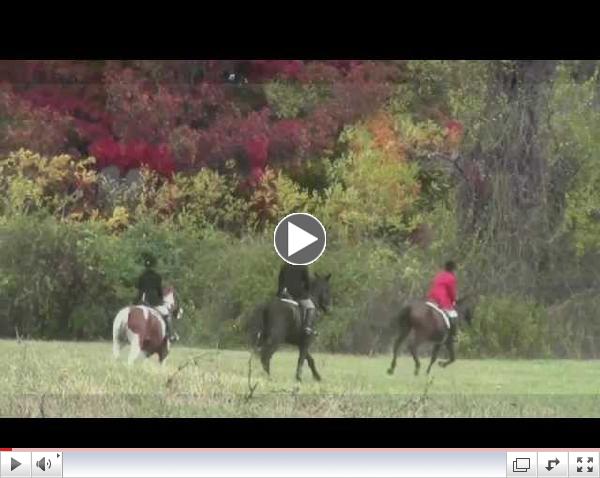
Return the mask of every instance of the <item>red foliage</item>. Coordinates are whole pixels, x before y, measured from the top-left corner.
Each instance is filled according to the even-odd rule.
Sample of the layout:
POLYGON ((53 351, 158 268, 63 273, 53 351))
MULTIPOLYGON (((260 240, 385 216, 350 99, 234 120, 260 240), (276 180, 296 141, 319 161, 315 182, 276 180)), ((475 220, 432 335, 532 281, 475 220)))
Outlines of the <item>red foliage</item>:
POLYGON ((294 119, 285 119, 274 123, 271 129, 271 138, 270 157, 273 162, 283 162, 291 160, 303 158, 309 150, 311 142, 308 129, 302 120, 294 119))
POLYGON ((345 74, 349 73, 353 69, 358 66, 362 65, 363 61, 361 60, 328 60, 327 63, 341 72, 345 74))
POLYGON ((252 176, 259 179, 262 172, 267 162, 269 145, 270 141, 269 138, 263 135, 258 135, 247 140, 244 145, 245 150, 247 155, 251 173, 252 176))
POLYGON ((385 62, 367 62, 352 60, 311 61, 291 60, 254 60, 234 61, 212 60, 143 61, 54 61, 0 61, 0 81, 7 81, 14 86, 0 91, 0 116, 8 119, 7 126, 0 127, 2 146, 8 148, 25 147, 49 154, 64 152, 95 155, 99 167, 115 165, 124 171, 145 164, 167 176, 176 170, 218 165, 229 159, 240 159, 242 168, 257 179, 269 162, 285 163, 319 155, 333 147, 342 126, 370 114, 384 103, 390 90, 390 82, 394 80, 394 68, 385 62), (329 91, 307 118, 277 120, 260 100, 261 83, 275 78, 307 84, 317 84, 329 91), (251 85, 233 86, 225 81, 225 73, 243 72, 251 85))
POLYGON ((90 153, 97 159, 99 168, 110 166, 117 166, 122 172, 126 172, 131 169, 146 166, 168 177, 175 172, 175 163, 169 148, 165 145, 154 146, 142 141, 135 141, 128 143, 119 143, 111 138, 103 138, 93 143, 90 147, 90 153))
POLYGON ((52 155, 69 152, 69 133, 73 127, 71 118, 46 108, 34 108, 27 102, 15 95, 9 85, 3 85, 0 89, 0 118, 6 118, 4 124, 0 124, 0 151, 4 153, 22 148, 28 148, 43 154, 52 155))
POLYGON ((248 81, 261 81, 279 77, 287 79, 293 79, 297 77, 302 70, 303 66, 303 62, 299 60, 254 60, 249 62, 248 81))
POLYGON ((341 79, 342 75, 339 69, 325 62, 309 62, 298 76, 298 80, 302 83, 320 83, 331 84, 341 79))
POLYGON ((330 150, 333 148, 341 127, 341 122, 331 109, 326 107, 319 107, 314 110, 307 119, 306 123, 308 127, 308 131, 310 136, 310 144, 309 149, 310 153, 316 155, 325 150, 330 150))

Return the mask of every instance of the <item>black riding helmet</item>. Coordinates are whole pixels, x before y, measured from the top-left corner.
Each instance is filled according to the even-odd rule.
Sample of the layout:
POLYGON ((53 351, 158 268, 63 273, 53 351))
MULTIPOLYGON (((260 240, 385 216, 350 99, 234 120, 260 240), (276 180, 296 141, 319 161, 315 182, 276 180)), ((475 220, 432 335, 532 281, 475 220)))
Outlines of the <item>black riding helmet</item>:
POLYGON ((449 272, 454 272, 456 269, 456 262, 453 260, 448 260, 445 264, 444 269, 449 272))
POLYGON ((143 262, 145 266, 145 267, 150 268, 155 266, 157 262, 157 260, 154 255, 148 252, 144 252, 142 255, 143 262))

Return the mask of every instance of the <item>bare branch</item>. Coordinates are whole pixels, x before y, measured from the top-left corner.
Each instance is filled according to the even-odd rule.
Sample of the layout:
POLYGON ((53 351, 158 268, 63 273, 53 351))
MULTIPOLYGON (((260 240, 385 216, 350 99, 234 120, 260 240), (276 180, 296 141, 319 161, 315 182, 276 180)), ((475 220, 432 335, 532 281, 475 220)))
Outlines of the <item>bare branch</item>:
POLYGON ((253 354, 251 353, 248 360, 248 372, 247 376, 248 392, 245 396, 245 402, 249 402, 252 398, 256 389, 258 386, 258 382, 252 384, 252 362, 253 354))

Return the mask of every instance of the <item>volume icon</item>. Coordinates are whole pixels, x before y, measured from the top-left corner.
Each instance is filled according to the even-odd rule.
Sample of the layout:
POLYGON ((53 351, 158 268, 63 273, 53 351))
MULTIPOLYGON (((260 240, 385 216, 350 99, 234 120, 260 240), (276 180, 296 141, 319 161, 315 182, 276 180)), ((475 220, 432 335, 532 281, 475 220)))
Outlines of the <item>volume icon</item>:
POLYGON ((44 457, 41 458, 41 459, 36 462, 36 467, 42 470, 42 471, 46 471, 46 469, 50 469, 51 467, 51 460, 44 457))

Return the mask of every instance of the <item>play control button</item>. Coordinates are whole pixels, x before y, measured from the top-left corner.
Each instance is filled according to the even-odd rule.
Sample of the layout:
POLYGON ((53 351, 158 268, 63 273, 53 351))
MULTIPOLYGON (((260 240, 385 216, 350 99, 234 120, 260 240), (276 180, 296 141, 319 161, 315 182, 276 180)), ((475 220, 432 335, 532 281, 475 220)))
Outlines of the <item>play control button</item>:
POLYGON ((326 232, 324 227, 318 219, 311 215, 306 213, 295 213, 287 216, 278 223, 274 233, 274 246, 277 253, 282 259, 288 263, 295 265, 307 265, 316 261, 323 253, 326 247, 326 232))
POLYGON ((28 478, 32 477, 31 468, 31 452, 0 452, 0 478, 10 477, 19 478, 19 477, 28 478))

